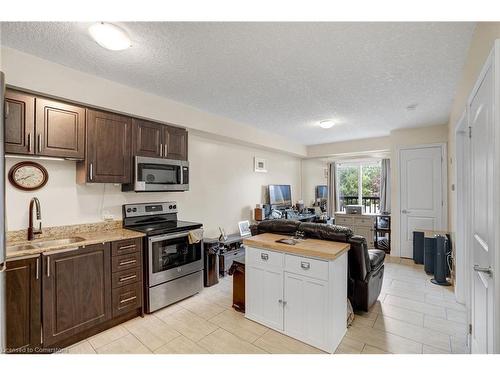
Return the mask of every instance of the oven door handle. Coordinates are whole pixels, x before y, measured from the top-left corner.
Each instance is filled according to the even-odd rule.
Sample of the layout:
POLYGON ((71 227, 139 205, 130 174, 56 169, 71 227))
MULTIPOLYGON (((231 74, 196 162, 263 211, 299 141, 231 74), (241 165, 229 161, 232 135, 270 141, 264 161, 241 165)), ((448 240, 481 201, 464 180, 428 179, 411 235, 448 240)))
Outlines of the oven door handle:
POLYGON ((149 237, 148 240, 150 244, 156 242, 166 240, 179 238, 183 237, 187 237, 189 233, 189 231, 186 231, 178 233, 164 235, 154 236, 149 237))

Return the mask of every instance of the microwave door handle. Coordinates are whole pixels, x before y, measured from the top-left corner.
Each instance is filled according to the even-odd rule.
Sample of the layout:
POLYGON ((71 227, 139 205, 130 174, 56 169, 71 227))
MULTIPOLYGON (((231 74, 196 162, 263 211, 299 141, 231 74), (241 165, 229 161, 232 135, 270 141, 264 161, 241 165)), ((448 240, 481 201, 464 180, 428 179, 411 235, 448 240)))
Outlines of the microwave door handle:
POLYGON ((183 179, 182 166, 178 166, 177 171, 178 176, 177 176, 178 178, 178 180, 182 186, 183 182, 183 179))

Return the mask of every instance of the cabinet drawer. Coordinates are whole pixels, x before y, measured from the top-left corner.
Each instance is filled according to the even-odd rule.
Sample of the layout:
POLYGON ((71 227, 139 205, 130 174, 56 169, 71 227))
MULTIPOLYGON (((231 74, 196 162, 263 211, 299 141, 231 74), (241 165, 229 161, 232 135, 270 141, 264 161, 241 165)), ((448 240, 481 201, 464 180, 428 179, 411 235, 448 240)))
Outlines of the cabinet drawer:
POLYGON ((132 253, 136 251, 140 251, 141 249, 140 243, 141 239, 127 239, 129 240, 124 240, 112 242, 111 247, 112 245, 112 256, 120 256, 120 255, 132 253))
POLYGON ((112 305, 113 317, 117 316, 136 309, 141 307, 142 303, 142 283, 138 282, 138 283, 133 284, 114 289, 113 288, 112 295, 112 305))
POLYGON ((361 218, 355 218, 354 221, 354 225, 359 226, 363 226, 372 227, 374 226, 374 222, 373 218, 363 217, 359 217, 361 218))
POLYGON ((276 252, 257 248, 247 247, 246 250, 246 259, 248 263, 260 266, 266 268, 283 268, 283 254, 276 252))
POLYGON ((353 223, 353 218, 340 216, 336 216, 335 219, 335 223, 336 225, 340 225, 351 226, 353 223))
POLYGON ((289 272, 307 276, 313 278, 325 280, 328 280, 328 262, 320 260, 302 257, 286 254, 285 257, 285 270, 289 272))
POLYGON ((112 274, 112 288, 115 288, 143 281, 142 280, 142 270, 139 266, 138 268, 127 270, 116 272, 112 274))
POLYGON ((116 272, 136 268, 141 266, 141 256, 140 252, 133 253, 117 256, 112 258, 112 272, 116 272))

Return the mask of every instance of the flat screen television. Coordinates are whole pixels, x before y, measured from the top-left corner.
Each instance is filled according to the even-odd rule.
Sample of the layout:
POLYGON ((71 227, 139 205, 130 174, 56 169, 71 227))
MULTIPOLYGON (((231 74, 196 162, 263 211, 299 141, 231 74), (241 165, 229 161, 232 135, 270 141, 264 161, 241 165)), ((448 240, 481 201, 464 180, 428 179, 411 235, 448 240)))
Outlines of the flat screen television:
POLYGON ((317 186, 316 187, 316 199, 327 199, 328 195, 328 189, 327 185, 319 185, 317 186))
POLYGON ((291 189, 291 185, 269 185, 269 199, 272 206, 288 207, 292 207, 291 189))

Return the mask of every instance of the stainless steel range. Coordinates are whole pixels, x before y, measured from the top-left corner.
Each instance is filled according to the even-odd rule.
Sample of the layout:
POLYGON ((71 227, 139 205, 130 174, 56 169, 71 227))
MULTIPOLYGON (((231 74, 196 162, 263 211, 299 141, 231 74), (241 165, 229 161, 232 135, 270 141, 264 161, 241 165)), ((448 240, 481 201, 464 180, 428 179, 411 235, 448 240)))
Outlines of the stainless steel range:
POLYGON ((201 228, 203 224, 177 220, 177 202, 161 202, 157 203, 128 204, 123 206, 124 228, 146 233, 143 245, 144 252, 145 296, 146 312, 150 313, 171 304, 197 293, 203 289, 203 242, 190 244, 188 235, 190 231, 201 228))

